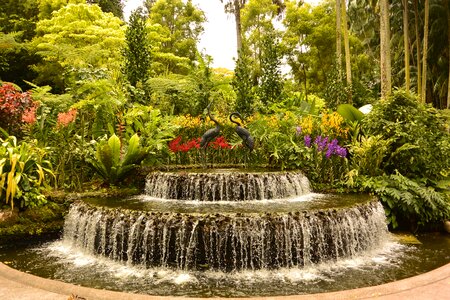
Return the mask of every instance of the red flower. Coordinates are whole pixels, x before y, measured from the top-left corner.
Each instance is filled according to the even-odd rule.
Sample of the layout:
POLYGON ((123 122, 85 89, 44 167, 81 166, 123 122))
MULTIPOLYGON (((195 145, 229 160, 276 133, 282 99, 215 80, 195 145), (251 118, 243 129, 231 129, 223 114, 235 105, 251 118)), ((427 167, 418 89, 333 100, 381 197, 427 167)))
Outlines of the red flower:
POLYGON ((221 137, 215 138, 217 139, 213 142, 211 144, 214 149, 231 149, 232 147, 227 141, 224 136, 219 136, 221 137))
POLYGON ((171 151, 176 153, 176 152, 180 151, 180 147, 179 143, 180 143, 182 138, 183 137, 179 136, 178 137, 171 141, 168 146, 171 151))

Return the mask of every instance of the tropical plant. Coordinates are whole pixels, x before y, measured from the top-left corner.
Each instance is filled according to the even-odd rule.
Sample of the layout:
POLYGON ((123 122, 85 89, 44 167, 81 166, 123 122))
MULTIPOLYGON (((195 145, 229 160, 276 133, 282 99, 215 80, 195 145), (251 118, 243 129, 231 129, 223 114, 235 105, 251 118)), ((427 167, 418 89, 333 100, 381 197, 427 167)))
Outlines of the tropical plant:
POLYGON ((359 177, 358 182, 353 182, 352 186, 359 186, 362 191, 369 191, 375 193, 380 199, 384 205, 387 216, 390 223, 393 228, 397 227, 401 224, 408 224, 412 229, 416 229, 421 226, 442 222, 450 217, 450 199, 449 195, 438 191, 434 188, 426 185, 425 180, 413 180, 408 178, 397 172, 393 174, 374 177, 363 176, 359 177))
POLYGON ((133 135, 130 139, 127 146, 122 149, 122 144, 119 138, 114 134, 107 140, 100 141, 96 146, 95 158, 88 158, 87 161, 97 173, 97 174, 101 176, 107 184, 120 184, 123 179, 140 164, 147 154, 146 150, 140 145, 140 139, 137 134, 133 135))
POLYGON ((3 83, 0 87, 0 128, 2 128, 12 135, 22 133, 22 125, 26 123, 34 123, 37 119, 35 114, 38 104, 34 102, 29 92, 21 92, 17 87, 10 83, 3 83))
POLYGON ((426 105, 419 103, 416 97, 403 90, 398 90, 393 93, 391 97, 374 105, 372 110, 362 121, 364 132, 369 135, 381 135, 384 140, 391 140, 388 150, 389 155, 382 161, 381 168, 388 174, 393 174, 396 169, 403 175, 409 178, 427 178, 431 180, 440 180, 447 176, 450 172, 450 134, 447 129, 448 125, 445 118, 439 111, 426 105))
POLYGON ((39 148, 31 144, 24 142, 18 143, 17 138, 12 135, 4 139, 0 138, 0 199, 13 208, 16 203, 21 207, 33 207, 46 203, 45 196, 41 193, 49 175, 54 178, 50 162, 43 159, 45 153, 45 149, 39 148))

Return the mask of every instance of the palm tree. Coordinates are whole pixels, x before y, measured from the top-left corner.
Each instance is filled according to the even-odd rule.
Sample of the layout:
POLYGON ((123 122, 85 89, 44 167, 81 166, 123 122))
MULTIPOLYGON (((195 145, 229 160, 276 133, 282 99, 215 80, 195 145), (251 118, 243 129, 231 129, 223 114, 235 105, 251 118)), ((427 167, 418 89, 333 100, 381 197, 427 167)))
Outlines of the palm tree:
POLYGON ((341 71, 342 65, 342 53, 341 34, 341 27, 342 29, 341 22, 341 8, 340 10, 341 4, 341 0, 336 0, 336 60, 339 82, 342 78, 342 69, 341 71))
POLYGON ((403 8, 403 28, 404 48, 404 52, 405 74, 405 87, 408 92, 409 92, 410 88, 410 61, 409 40, 409 27, 408 6, 408 0, 402 0, 403 8))
POLYGON ((350 104, 352 101, 351 89, 352 81, 351 66, 350 51, 349 40, 348 27, 347 20, 346 3, 345 1, 341 1, 341 10, 342 22, 344 37, 345 60, 346 62, 346 72, 347 86, 349 89, 348 99, 350 104))
POLYGON ((422 81, 421 96, 421 100, 424 104, 426 101, 426 97, 427 75, 427 64, 428 44, 429 22, 429 0, 425 0, 425 4, 424 31, 423 45, 422 74, 422 81))
POLYGON ((386 99, 390 95, 391 91, 391 69, 390 46, 390 33, 389 10, 389 5, 388 0, 379 0, 380 10, 380 40, 381 80, 381 95, 382 99, 386 99))
MULTIPOLYGON (((236 32, 237 44, 237 50, 238 56, 242 49, 242 37, 241 16, 241 10, 244 6, 247 1, 248 0, 226 0, 226 2, 224 8, 226 13, 229 13, 234 15, 235 19, 236 32)), ((224 3, 224 0, 219 0, 223 3, 224 3)))

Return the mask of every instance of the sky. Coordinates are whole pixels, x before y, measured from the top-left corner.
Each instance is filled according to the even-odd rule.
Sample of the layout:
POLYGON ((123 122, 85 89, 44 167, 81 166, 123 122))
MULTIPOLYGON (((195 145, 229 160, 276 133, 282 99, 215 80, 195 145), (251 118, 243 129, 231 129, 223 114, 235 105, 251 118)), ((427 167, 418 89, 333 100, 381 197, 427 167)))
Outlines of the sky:
MULTIPOLYGON (((198 7, 204 11, 207 19, 207 21, 204 25, 204 32, 200 39, 199 50, 211 56, 213 59, 212 67, 217 68, 222 67, 233 70, 236 62, 234 60, 237 55, 236 37, 234 17, 230 15, 225 14, 222 3, 218 0, 193 0, 192 2, 198 7)), ((126 20, 132 11, 142 4, 143 0, 126 0, 124 10, 125 18, 126 20)), ((320 0, 311 0, 307 2, 314 4, 320 0)))

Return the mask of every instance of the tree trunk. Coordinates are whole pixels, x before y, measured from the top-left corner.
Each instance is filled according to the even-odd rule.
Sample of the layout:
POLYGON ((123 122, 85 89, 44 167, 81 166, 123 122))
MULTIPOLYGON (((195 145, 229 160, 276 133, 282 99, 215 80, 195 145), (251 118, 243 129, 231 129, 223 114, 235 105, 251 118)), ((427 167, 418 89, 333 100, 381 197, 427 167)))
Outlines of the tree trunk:
POLYGON ((352 97, 351 88, 352 84, 351 63, 349 40, 348 28, 346 10, 346 1, 344 0, 341 3, 342 9, 341 13, 342 17, 342 22, 344 37, 345 56, 346 68, 346 75, 348 91, 348 99, 349 103, 352 103, 352 97))
POLYGON ((389 5, 388 0, 379 0, 380 10, 380 41, 381 75, 381 99, 387 99, 391 92, 391 70, 390 47, 390 34, 389 11, 389 5))
POLYGON ((446 108, 449 109, 450 109, 450 9, 449 0, 444 0, 445 4, 444 7, 446 7, 448 22, 448 29, 447 27, 448 35, 448 49, 447 47, 448 53, 448 68, 449 66, 448 75, 448 80, 447 84, 448 88, 447 95, 447 103, 446 108))
POLYGON ((405 74, 405 87, 408 93, 409 93, 410 89, 410 61, 409 40, 409 27, 408 6, 408 0, 402 0, 403 4, 403 23, 404 45, 404 52, 405 74))
POLYGON ((241 13, 240 15, 241 10, 240 1, 238 0, 234 0, 234 11, 236 31, 237 41, 237 46, 238 58, 242 49, 242 36, 241 17, 241 13))
POLYGON ((414 3, 415 23, 416 44, 417 50, 417 93, 420 99, 421 95, 422 80, 421 57, 421 51, 420 42, 421 40, 419 30, 419 17, 418 4, 418 0, 415 0, 414 3))
POLYGON ((338 78, 340 82, 342 79, 342 53, 341 34, 342 27, 341 24, 341 8, 340 10, 341 4, 341 0, 336 0, 336 65, 338 73, 338 78))
POLYGON ((422 92, 421 101, 426 104, 426 97, 427 75, 427 62, 428 42, 429 20, 429 0, 425 0, 425 6, 424 27, 424 32, 423 45, 422 74, 422 85, 421 94, 422 92))

